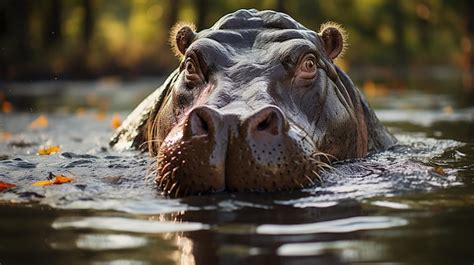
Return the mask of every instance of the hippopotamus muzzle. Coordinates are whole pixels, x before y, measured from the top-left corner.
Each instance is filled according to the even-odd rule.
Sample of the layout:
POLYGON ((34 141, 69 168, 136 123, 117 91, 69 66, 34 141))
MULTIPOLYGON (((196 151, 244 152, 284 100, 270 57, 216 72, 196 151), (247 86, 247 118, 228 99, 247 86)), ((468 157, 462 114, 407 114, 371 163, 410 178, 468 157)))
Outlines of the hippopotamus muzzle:
POLYGON ((192 26, 179 24, 172 33, 173 48, 181 60, 179 68, 171 74, 164 84, 140 104, 129 116, 116 133, 111 142, 117 149, 136 148, 148 151, 155 159, 154 168, 156 184, 164 193, 173 197, 221 191, 273 191, 300 188, 321 183, 321 172, 330 167, 332 161, 366 156, 369 152, 381 150, 395 143, 395 139, 379 121, 363 96, 347 75, 332 62, 344 49, 345 38, 343 29, 335 23, 324 24, 318 33, 306 28, 285 14, 272 11, 240 10, 222 17, 212 28, 196 32, 192 26))
POLYGON ((159 152, 158 184, 161 188, 171 194, 187 193, 191 190, 195 193, 211 191, 265 191, 287 189, 296 186, 302 187, 312 183, 317 173, 317 167, 311 167, 312 163, 311 153, 289 136, 289 125, 282 111, 277 106, 270 106, 264 107, 246 116, 235 113, 223 113, 210 107, 200 106, 191 110, 181 125, 175 127, 164 141, 159 152))

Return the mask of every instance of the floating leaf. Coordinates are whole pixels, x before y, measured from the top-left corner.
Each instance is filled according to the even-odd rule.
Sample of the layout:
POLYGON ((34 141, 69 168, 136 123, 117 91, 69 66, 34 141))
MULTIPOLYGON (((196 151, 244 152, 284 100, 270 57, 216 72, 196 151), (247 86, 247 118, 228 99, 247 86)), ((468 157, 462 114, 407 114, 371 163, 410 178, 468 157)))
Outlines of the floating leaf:
POLYGON ((53 181, 49 180, 45 180, 41 181, 38 181, 33 183, 33 186, 46 186, 53 185, 53 181))
POLYGON ((54 154, 60 152, 60 146, 51 146, 47 147, 41 148, 37 151, 37 155, 49 155, 54 154))
POLYGON ((53 179, 54 183, 52 184, 60 184, 72 182, 75 179, 68 177, 67 177, 63 175, 58 175, 60 176, 57 176, 53 179))
POLYGON ((434 166, 432 170, 436 173, 443 176, 447 175, 444 169, 442 168, 444 167, 438 166, 434 166))
POLYGON ((16 187, 16 185, 14 184, 9 183, 1 181, 0 182, 0 191, 16 187))
POLYGON ((74 179, 63 175, 55 175, 51 173, 50 173, 49 177, 47 177, 52 179, 39 181, 33 183, 33 186, 41 186, 58 185, 60 184, 72 182, 74 179))
POLYGON ((40 115, 39 117, 30 124, 30 128, 36 129, 37 128, 43 128, 48 126, 48 118, 44 115, 40 115))
POLYGON ((8 113, 12 111, 13 107, 12 103, 8 102, 9 101, 4 101, 2 104, 2 110, 4 113, 8 113))
POLYGON ((112 118, 111 122, 110 127, 115 129, 119 128, 122 122, 121 117, 118 113, 115 113, 112 118))

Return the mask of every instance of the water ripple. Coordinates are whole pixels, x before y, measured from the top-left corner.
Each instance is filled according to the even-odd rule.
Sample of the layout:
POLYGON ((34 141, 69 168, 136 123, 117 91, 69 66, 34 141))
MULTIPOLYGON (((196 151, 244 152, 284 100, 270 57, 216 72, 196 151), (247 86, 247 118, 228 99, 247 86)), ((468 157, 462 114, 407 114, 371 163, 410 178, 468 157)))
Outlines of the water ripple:
POLYGON ((402 218, 379 216, 368 216, 366 217, 354 217, 329 221, 305 224, 283 225, 279 225, 267 224, 258 226, 256 230, 257 234, 271 234, 275 235, 288 234, 298 234, 331 233, 345 233, 363 230, 367 230, 382 229, 399 226, 403 226, 408 224, 408 221, 402 218))
POLYGON ((140 233, 165 233, 174 232, 193 231, 209 229, 209 226, 201 223, 189 222, 179 222, 181 223, 174 222, 156 221, 142 220, 118 217, 88 217, 84 218, 60 218, 52 223, 52 227, 56 229, 64 229, 68 228, 81 229, 86 229, 103 230, 140 233))

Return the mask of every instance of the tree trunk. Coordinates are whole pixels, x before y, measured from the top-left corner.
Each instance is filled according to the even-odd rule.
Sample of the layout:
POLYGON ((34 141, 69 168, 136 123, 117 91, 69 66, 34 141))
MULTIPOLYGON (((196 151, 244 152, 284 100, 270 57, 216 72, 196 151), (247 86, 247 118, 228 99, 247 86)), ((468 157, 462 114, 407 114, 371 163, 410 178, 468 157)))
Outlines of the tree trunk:
POLYGON ((15 52, 14 53, 18 61, 23 62, 27 60, 31 56, 29 33, 29 24, 30 4, 28 0, 12 0, 14 1, 9 1, 10 11, 7 15, 7 31, 10 36, 14 36, 15 42, 18 44, 14 48, 15 52))
POLYGON ((44 30, 44 43, 47 48, 54 46, 59 42, 60 42, 62 33, 61 30, 61 0, 51 0, 45 15, 46 23, 44 30))
POLYGON ((397 55, 396 59, 397 61, 398 67, 402 67, 405 69, 407 61, 407 52, 405 44, 405 34, 404 27, 405 27, 403 11, 401 9, 401 3, 398 1, 389 1, 392 12, 392 17, 393 25, 395 33, 395 48, 397 55))
POLYGON ((93 34, 94 22, 94 15, 93 13, 91 0, 83 0, 82 5, 83 3, 84 12, 84 16, 82 28, 82 36, 85 49, 88 50, 89 44, 93 34))

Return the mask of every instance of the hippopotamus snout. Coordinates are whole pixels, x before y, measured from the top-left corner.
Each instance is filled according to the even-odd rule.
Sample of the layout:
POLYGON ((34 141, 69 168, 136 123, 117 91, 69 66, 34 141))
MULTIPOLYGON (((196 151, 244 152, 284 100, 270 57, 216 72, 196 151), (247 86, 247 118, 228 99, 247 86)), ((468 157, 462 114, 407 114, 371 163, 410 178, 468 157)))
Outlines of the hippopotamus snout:
POLYGON ((285 118, 281 110, 275 106, 269 106, 262 108, 243 119, 239 114, 223 114, 217 110, 206 106, 201 106, 195 108, 189 112, 184 125, 184 139, 191 139, 194 137, 208 137, 215 138, 216 142, 221 142, 219 141, 228 136, 228 130, 237 129, 239 134, 243 134, 249 142, 257 141, 270 137, 281 137, 288 131, 288 126, 285 118))
POLYGON ((284 175, 296 173, 294 171, 305 171, 305 167, 299 169, 298 160, 302 163, 305 157, 298 146, 289 136, 289 124, 282 111, 277 106, 266 106, 247 115, 240 113, 228 113, 206 106, 200 106, 192 109, 185 117, 180 125, 176 126, 161 146, 159 156, 158 183, 164 191, 171 195, 177 195, 225 190, 238 191, 263 190, 274 190, 296 185, 284 175))

